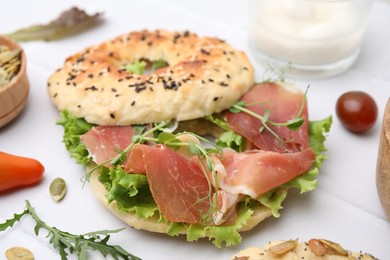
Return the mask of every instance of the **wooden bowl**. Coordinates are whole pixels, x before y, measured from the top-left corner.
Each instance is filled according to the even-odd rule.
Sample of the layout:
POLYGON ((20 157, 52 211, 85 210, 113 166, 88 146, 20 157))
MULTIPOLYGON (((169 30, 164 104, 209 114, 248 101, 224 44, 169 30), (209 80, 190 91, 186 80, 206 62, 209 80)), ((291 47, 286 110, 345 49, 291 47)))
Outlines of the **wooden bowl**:
MULTIPOLYGON (((8 85, 0 87, 0 128, 4 126, 12 120, 21 112, 25 105, 28 98, 29 92, 29 83, 26 72, 26 57, 23 51, 21 53, 21 65, 18 74, 12 78, 8 85)), ((12 40, 8 38, 0 36, 0 45, 6 45, 12 49, 21 48, 19 44, 12 40)))
POLYGON ((385 109, 384 114, 381 131, 380 142, 379 144, 378 155, 376 173, 376 184, 380 201, 389 221, 390 221, 390 98, 389 98, 385 109))

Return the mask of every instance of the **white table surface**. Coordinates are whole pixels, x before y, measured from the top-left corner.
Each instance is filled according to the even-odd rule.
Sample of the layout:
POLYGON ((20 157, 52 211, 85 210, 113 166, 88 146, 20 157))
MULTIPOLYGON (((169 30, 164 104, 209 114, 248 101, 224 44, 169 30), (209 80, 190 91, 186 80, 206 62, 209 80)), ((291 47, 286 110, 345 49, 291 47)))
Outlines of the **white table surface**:
MULTIPOLYGON (((311 87, 308 94, 310 119, 321 119, 329 115, 334 115, 334 122, 326 144, 329 158, 324 164, 319 176, 319 188, 302 196, 293 191, 285 202, 279 219, 270 218, 249 232, 243 234, 243 242, 237 247, 218 249, 205 239, 191 244, 181 238, 128 229, 112 236, 110 242, 121 246, 130 252, 144 259, 227 259, 236 252, 250 246, 260 246, 271 240, 298 238, 305 240, 315 237, 326 238, 337 242, 351 250, 369 252, 381 259, 390 259, 390 225, 386 219, 377 194, 375 179, 376 161, 381 121, 385 104, 390 95, 390 2, 376 0, 372 7, 369 25, 359 60, 351 69, 342 75, 324 80, 293 80, 295 84, 304 89, 310 83, 311 87), (374 96, 379 108, 379 119, 372 131, 364 135, 355 135, 343 129, 335 114, 335 104, 338 97, 348 90, 363 90, 374 96)), ((25 110, 12 124, 0 129, 0 151, 38 159, 46 168, 43 181, 37 186, 0 195, 0 220, 12 217, 14 212, 22 212, 25 206, 24 200, 29 200, 41 218, 49 224, 72 233, 79 234, 97 230, 123 228, 124 224, 104 208, 94 197, 88 185, 83 188, 80 179, 86 171, 71 159, 62 142, 63 128, 55 124, 59 116, 46 91, 46 82, 51 73, 62 65, 66 57, 85 47, 133 30, 150 29, 189 30, 205 36, 216 36, 245 51, 253 59, 248 50, 246 21, 247 11, 247 1, 207 0, 188 1, 168 0, 120 1, 116 0, 80 1, 32 1, 12 0, 2 4, 0 11, 0 33, 5 33, 29 25, 48 22, 64 10, 75 5, 91 13, 104 11, 104 23, 99 27, 80 35, 53 42, 40 42, 22 43, 28 59, 27 70, 31 86, 31 93, 25 110), (62 202, 56 203, 49 197, 48 188, 50 181, 60 176, 68 182, 68 193, 62 202)), ((7 248, 18 245, 31 249, 37 259, 60 259, 59 255, 43 236, 37 238, 33 233, 33 221, 26 216, 22 222, 0 234, 0 259, 5 259, 4 253, 7 248)), ((264 69, 253 60, 258 80, 262 80, 264 69)), ((92 259, 101 259, 94 253, 92 259)))

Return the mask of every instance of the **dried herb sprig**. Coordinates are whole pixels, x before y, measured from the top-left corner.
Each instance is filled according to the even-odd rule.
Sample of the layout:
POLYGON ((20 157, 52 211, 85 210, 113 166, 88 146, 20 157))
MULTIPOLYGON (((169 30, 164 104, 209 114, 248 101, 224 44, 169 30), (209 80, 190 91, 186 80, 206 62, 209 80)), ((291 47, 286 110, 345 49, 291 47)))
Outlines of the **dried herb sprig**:
POLYGON ((33 25, 25 28, 20 29, 14 32, 6 34, 4 35, 17 41, 49 41, 56 40, 84 31, 93 27, 99 24, 101 20, 101 13, 97 13, 93 15, 89 15, 84 11, 76 7, 72 7, 71 9, 67 10, 60 14, 58 18, 46 24, 33 25))
POLYGON ((22 213, 18 214, 15 213, 13 218, 5 221, 5 223, 0 223, 0 232, 5 230, 8 228, 13 226, 16 222, 20 221, 23 216, 30 215, 35 220, 36 224, 34 228, 34 232, 38 236, 39 232, 42 228, 48 231, 47 237, 50 238, 50 242, 59 252, 62 260, 68 259, 67 258, 68 253, 77 255, 79 260, 87 260, 88 256, 87 252, 90 250, 98 250, 104 257, 110 255, 115 259, 124 259, 139 260, 140 258, 131 254, 121 247, 117 245, 111 245, 107 244, 111 234, 121 231, 123 229, 113 230, 103 230, 80 235, 76 235, 60 230, 55 227, 52 227, 48 225, 39 218, 28 200, 25 200, 26 208, 22 213))

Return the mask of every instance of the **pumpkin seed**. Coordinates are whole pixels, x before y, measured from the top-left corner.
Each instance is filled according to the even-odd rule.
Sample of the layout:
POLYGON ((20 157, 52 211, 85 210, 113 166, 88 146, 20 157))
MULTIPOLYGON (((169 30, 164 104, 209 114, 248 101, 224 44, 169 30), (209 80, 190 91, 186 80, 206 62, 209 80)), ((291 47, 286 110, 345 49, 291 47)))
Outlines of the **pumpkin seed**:
POLYGON ((11 80, 19 71, 21 63, 20 61, 20 57, 21 49, 17 49, 11 50, 8 46, 4 45, 0 45, 0 87, 6 86, 11 80))
POLYGON ((17 246, 10 248, 7 251, 6 249, 5 255, 7 259, 8 260, 34 260, 34 257, 31 251, 23 247, 17 246))
POLYGON ((283 242, 282 242, 278 244, 274 245, 268 249, 273 254, 278 255, 282 255, 295 248, 297 244, 297 240, 288 240, 283 242))
POLYGON ((66 183, 62 178, 55 178, 51 183, 49 188, 51 197, 56 201, 60 201, 65 195, 67 190, 66 183))
POLYGON ((325 239, 320 239, 321 242, 327 247, 335 252, 335 254, 343 256, 348 256, 348 255, 347 251, 342 248, 339 244, 325 239))

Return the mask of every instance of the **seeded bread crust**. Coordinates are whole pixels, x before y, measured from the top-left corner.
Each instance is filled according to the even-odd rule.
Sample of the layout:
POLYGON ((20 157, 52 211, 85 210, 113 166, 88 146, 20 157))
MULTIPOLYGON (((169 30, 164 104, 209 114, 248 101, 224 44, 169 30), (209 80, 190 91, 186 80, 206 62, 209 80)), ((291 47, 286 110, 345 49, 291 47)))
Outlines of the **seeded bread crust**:
POLYGON ((318 256, 313 253, 306 243, 302 242, 298 242, 294 249, 290 250, 285 253, 277 255, 272 253, 269 249, 273 246, 280 244, 285 241, 281 240, 271 242, 264 246, 260 247, 252 247, 245 249, 241 251, 231 258, 231 260, 289 260, 296 259, 325 260, 350 260, 354 259, 367 260, 373 260, 378 259, 369 254, 353 252, 348 250, 345 250, 348 256, 343 256, 335 254, 331 254, 327 253, 322 256, 318 256))
MULTIPOLYGON (((166 233, 169 227, 169 224, 161 222, 158 222, 158 217, 154 216, 148 219, 144 219, 140 218, 133 214, 124 212, 118 209, 118 204, 114 201, 110 204, 107 203, 106 190, 104 186, 98 179, 98 175, 95 171, 91 176, 90 183, 92 190, 94 194, 101 203, 108 208, 111 212, 128 225, 136 229, 159 233, 166 233)), ((254 209, 254 214, 245 225, 240 230, 240 232, 246 231, 250 230, 264 220, 272 215, 271 211, 267 208, 262 206, 254 209)), ((186 234, 186 230, 184 228, 179 234, 186 234)))
POLYGON ((48 93, 59 110, 67 110, 76 117, 85 118, 88 122, 103 125, 122 125, 141 124, 173 119, 180 121, 193 119, 224 110, 234 104, 254 83, 254 74, 252 65, 244 53, 233 48, 222 40, 216 38, 200 37, 193 33, 187 32, 171 32, 162 30, 150 31, 143 30, 119 36, 113 39, 88 48, 66 59, 64 66, 52 74, 48 81, 48 93), (140 60, 155 61, 163 59, 169 66, 143 75, 132 74, 125 69, 125 65, 140 60))

